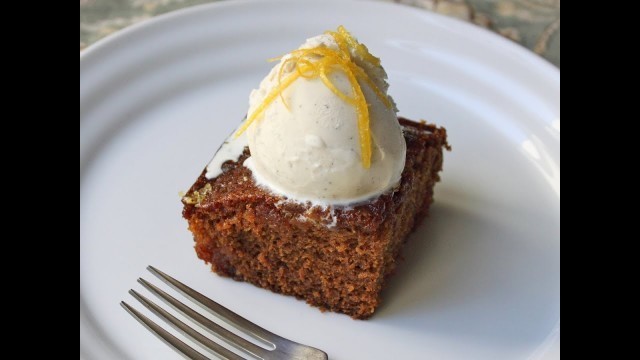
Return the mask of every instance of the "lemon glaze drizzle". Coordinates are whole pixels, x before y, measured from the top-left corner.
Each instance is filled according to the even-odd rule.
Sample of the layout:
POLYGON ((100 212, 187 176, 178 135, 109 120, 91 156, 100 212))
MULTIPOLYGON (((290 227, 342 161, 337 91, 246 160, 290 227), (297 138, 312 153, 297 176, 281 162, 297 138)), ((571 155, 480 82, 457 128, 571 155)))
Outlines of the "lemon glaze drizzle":
MULTIPOLYGON (((369 109, 358 80, 362 81, 368 85, 387 108, 391 108, 391 103, 386 95, 382 93, 364 70, 353 61, 350 50, 352 50, 367 62, 374 66, 380 66, 380 60, 369 52, 365 45, 359 43, 343 26, 339 26, 337 32, 327 31, 326 33, 332 36, 338 45, 338 51, 325 47, 319 47, 295 50, 289 53, 290 57, 281 64, 278 75, 278 86, 271 91, 237 131, 235 137, 241 135, 266 109, 278 96, 286 108, 290 110, 283 96, 284 90, 300 77, 308 79, 318 78, 337 96, 347 103, 355 107, 357 116, 362 164, 364 168, 369 168, 371 164, 371 137, 369 109), (327 76, 337 71, 342 71, 346 76, 351 86, 352 96, 349 96, 338 89, 327 76), (295 71, 283 79, 283 71, 289 63, 294 63, 295 71)), ((270 61, 276 61, 283 58, 279 57, 270 61)))

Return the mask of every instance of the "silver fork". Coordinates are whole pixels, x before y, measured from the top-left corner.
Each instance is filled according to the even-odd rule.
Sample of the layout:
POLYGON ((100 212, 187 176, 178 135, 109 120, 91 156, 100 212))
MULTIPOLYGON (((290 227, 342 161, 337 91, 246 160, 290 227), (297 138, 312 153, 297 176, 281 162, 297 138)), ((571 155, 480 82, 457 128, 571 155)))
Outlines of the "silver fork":
MULTIPOLYGON (((328 360, 327 354, 321 350, 294 342, 273 333, 249 321, 180 282, 152 266, 147 266, 148 270, 164 282, 220 319, 231 325, 243 334, 271 348, 259 346, 229 331, 185 305, 167 293, 140 277, 137 281, 173 308, 200 325, 206 330, 229 346, 238 350, 249 357, 267 360, 273 359, 292 360, 328 360)), ((210 350, 220 358, 234 360, 244 358, 201 334, 142 295, 132 289, 129 293, 155 314, 177 330, 210 350)), ((149 330, 174 349, 190 359, 209 359, 158 325, 123 301, 120 305, 149 330)))

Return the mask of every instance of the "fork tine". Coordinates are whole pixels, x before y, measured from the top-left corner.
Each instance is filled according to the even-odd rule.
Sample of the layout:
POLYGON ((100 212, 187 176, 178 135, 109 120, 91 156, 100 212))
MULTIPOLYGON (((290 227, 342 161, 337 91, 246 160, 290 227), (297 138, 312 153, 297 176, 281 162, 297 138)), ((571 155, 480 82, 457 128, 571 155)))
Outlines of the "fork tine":
POLYGON ((146 268, 156 276, 190 299, 199 304, 208 310, 214 315, 231 324, 242 331, 247 332, 261 340, 275 347, 275 342, 283 341, 285 339, 249 321, 214 301, 208 298, 168 275, 150 265, 146 268))
POLYGON ((123 301, 120 303, 123 308, 150 331, 168 345, 178 352, 193 360, 211 360, 180 340, 155 323, 147 317, 136 310, 123 301))
POLYGON ((130 290, 129 293, 155 314, 173 327, 185 335, 186 335, 210 349, 218 356, 222 357, 223 359, 236 360, 243 360, 243 358, 225 348, 202 335, 174 316, 134 290, 130 290))
POLYGON ((263 357, 267 354, 267 350, 252 343, 240 337, 217 324, 179 301, 167 293, 143 279, 139 277, 138 282, 161 299, 166 303, 187 317, 198 323, 218 337, 237 349, 254 356, 263 357))

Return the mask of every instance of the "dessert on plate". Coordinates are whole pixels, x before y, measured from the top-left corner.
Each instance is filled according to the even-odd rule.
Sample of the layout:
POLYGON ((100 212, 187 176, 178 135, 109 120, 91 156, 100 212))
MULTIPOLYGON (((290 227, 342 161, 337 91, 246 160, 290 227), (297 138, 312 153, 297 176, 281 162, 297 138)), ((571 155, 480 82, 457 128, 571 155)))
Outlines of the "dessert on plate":
POLYGON ((358 319, 370 318, 380 302, 380 293, 387 279, 394 271, 407 236, 425 216, 433 199, 433 190, 442 168, 443 149, 448 149, 446 129, 398 117, 395 103, 387 93, 386 73, 376 57, 341 26, 337 29, 309 39, 297 49, 277 59, 278 63, 251 94, 247 117, 224 143, 183 198, 183 214, 194 237, 197 256, 211 265, 213 272, 280 293, 294 296, 322 309, 344 313, 358 319))

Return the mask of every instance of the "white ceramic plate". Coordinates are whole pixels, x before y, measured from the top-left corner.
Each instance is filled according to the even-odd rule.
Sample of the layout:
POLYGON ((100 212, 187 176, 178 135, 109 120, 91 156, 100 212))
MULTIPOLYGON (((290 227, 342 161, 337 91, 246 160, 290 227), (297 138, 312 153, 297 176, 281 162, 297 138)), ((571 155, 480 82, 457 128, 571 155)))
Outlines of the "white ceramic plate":
POLYGON ((144 268, 151 263, 233 310, 276 333, 325 350, 334 359, 520 359, 558 356, 560 285, 559 218, 560 166, 559 71, 523 48, 477 27, 419 10, 385 3, 353 2, 233 1, 183 10, 133 27, 94 45, 81 56, 80 258, 81 356, 90 359, 174 359, 178 355, 143 328, 118 305, 122 299, 142 309, 127 293, 141 276, 155 280, 144 268), (442 181, 436 188, 436 200, 430 216, 414 234, 405 251, 406 260, 384 294, 384 304, 372 319, 358 322, 340 314, 322 313, 301 301, 213 275, 195 255, 177 192, 189 188, 225 137, 246 113, 249 92, 272 66, 264 60, 282 54, 310 37, 342 23, 381 57, 390 77, 391 91, 403 116, 435 122, 447 128, 454 151, 446 155, 442 181))

